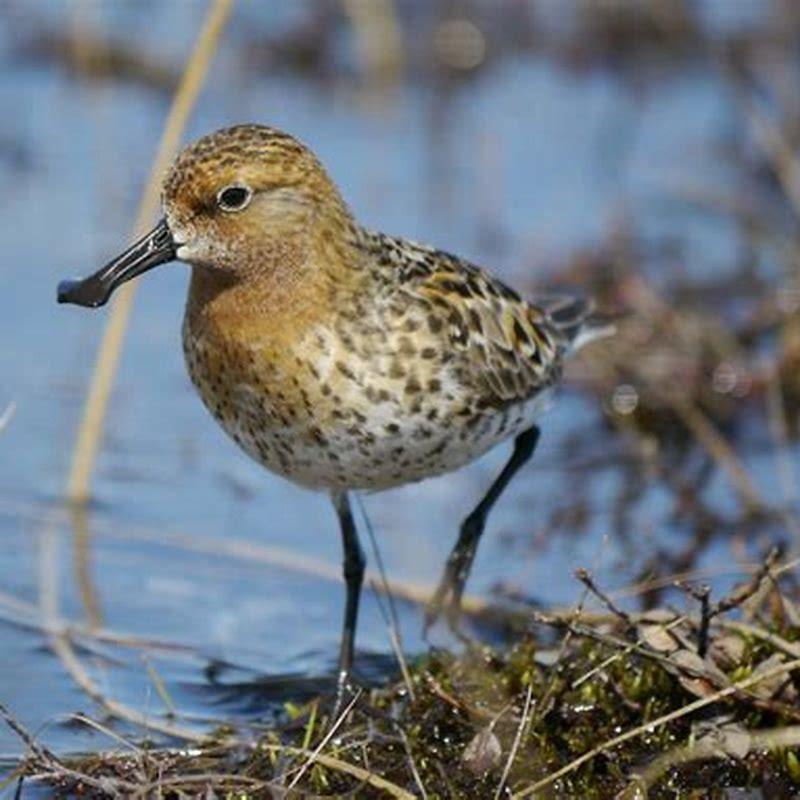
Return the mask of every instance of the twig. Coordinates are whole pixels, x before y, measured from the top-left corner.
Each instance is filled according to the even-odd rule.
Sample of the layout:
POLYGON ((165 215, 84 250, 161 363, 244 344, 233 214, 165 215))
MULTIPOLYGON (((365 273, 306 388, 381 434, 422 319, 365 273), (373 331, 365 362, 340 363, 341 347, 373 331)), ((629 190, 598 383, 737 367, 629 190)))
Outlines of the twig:
MULTIPOLYGON (((676 391, 665 392, 665 400, 712 459, 728 476, 746 508, 751 511, 765 509, 767 506, 751 479, 749 474, 741 459, 724 437, 720 433, 705 413, 695 402, 676 391)), ((650 284, 640 277, 637 281, 637 309, 644 314, 651 315, 655 312, 660 314, 670 329, 676 330, 675 314, 650 284)), ((726 345, 734 344, 734 340, 730 337, 726 337, 726 345)))
MULTIPOLYGON (((544 693, 538 702, 535 716, 534 723, 541 721, 547 712, 550 699, 554 695, 557 682, 557 672, 555 669, 544 693)), ((568 619, 577 620, 582 614, 589 590, 585 584, 583 589, 574 608, 566 612, 568 619)), ((556 659, 556 663, 560 662, 566 652, 573 633, 568 628, 560 645, 556 659)), ((608 540, 604 535, 594 559, 594 568, 597 569, 601 561, 604 550, 608 540)))
MULTIPOLYGON (((111 310, 95 364, 74 451, 65 495, 72 504, 84 504, 88 500, 92 473, 102 434, 107 407, 134 298, 135 283, 131 282, 120 288, 111 310)), ((146 188, 141 200, 134 229, 134 238, 143 233, 159 207, 161 178, 176 152, 190 113, 194 105, 232 7, 232 0, 212 0, 202 30, 194 47, 173 100, 146 188)))
POLYGON ((428 800, 428 795, 417 767, 406 732, 403 729, 401 725, 395 724, 394 726, 403 744, 407 757, 410 770, 423 800, 428 800))
POLYGON ((382 616, 387 627, 390 641, 394 654, 399 664, 402 676, 411 701, 415 701, 415 695, 408 665, 403 652, 401 629, 395 603, 391 591, 384 564, 371 521, 367 515, 365 506, 360 495, 356 494, 356 500, 367 529, 384 593, 387 599, 388 613, 384 607, 376 581, 370 581, 382 616))
POLYGON ((353 696, 348 704, 309 757, 297 773, 287 788, 287 794, 296 786, 310 767, 318 760, 322 750, 333 737, 345 720, 362 693, 360 689, 353 696))
MULTIPOLYGON (((674 655, 665 655, 645 644, 633 643, 626 648, 626 652, 634 652, 657 663, 665 668, 678 673, 689 679, 694 680, 701 679, 717 689, 727 685, 727 680, 723 681, 723 677, 701 667, 694 667, 677 659, 674 655)), ((800 721, 800 710, 779 701, 757 697, 743 692, 741 699, 760 709, 771 711, 777 714, 781 714, 793 720, 800 721)), ((573 624, 572 629, 575 636, 591 639, 609 647, 621 649, 618 655, 622 655, 622 650, 626 645, 625 641, 593 629, 573 624)))
MULTIPOLYGON (((176 791, 181 784, 206 784, 206 788, 219 784, 245 787, 254 791, 271 785, 268 781, 246 775, 209 772, 199 774, 159 776, 156 780, 137 784, 117 778, 98 778, 69 768, 57 762, 54 766, 42 765, 37 773, 26 776, 33 780, 62 781, 67 778, 73 783, 93 787, 107 795, 123 798, 153 798, 161 796, 160 791, 162 787, 173 787, 176 791)), ((316 762, 329 769, 351 776, 365 785, 381 791, 382 795, 401 800, 415 800, 415 796, 401 787, 370 771, 332 756, 320 753, 314 754, 304 748, 278 744, 258 743, 259 750, 282 755, 313 757, 316 762)), ((187 755, 182 751, 161 751, 162 755, 187 755)), ((114 752, 98 755, 102 758, 114 757, 114 752)))
POLYGON ((796 216, 800 216, 800 162, 796 157, 794 148, 784 135, 779 126, 770 119, 742 92, 738 95, 743 102, 756 143, 771 162, 777 178, 796 216))
POLYGON ((766 642, 776 649, 794 658, 800 658, 800 644, 798 643, 789 641, 775 633, 759 627, 743 622, 736 620, 729 620, 725 619, 719 623, 723 628, 735 631, 745 636, 751 636, 766 642))
MULTIPOLYGON (((604 670, 616 661, 624 657, 637 650, 641 645, 637 642, 626 642, 622 650, 610 656, 577 679, 571 683, 571 689, 575 689, 596 675, 604 670)), ((661 627, 664 632, 668 632, 686 622, 686 617, 680 616, 661 627)))
POLYGON ((675 585, 682 589, 700 603, 700 624, 698 630, 697 652, 701 659, 705 657, 708 647, 709 631, 712 614, 711 616, 710 600, 711 588, 707 585, 703 585, 696 587, 684 581, 678 581, 675 585))
POLYGON ((46 748, 38 744, 33 737, 22 724, 8 709, 4 704, 0 703, 0 716, 6 724, 25 744, 36 758, 43 764, 47 764, 60 766, 61 764, 57 757, 50 751, 46 748))
POLYGON ((614 615, 620 619, 629 631, 635 630, 635 625, 629 615, 617 606, 606 593, 605 593, 597 586, 588 570, 584 568, 579 568, 574 573, 576 578, 583 583, 586 588, 600 600, 614 615))
POLYGON ((123 648, 157 650, 182 653, 198 653, 197 649, 191 645, 135 635, 105 628, 97 629, 83 622, 59 618, 45 622, 41 617, 40 610, 34 605, 0 591, 0 620, 16 626, 46 634, 56 633, 61 630, 67 630, 72 635, 77 635, 89 642, 99 642, 113 644, 123 648))
POLYGON ((521 743, 523 733, 525 730, 528 722, 532 698, 533 681, 531 680, 528 685, 523 712, 505 765, 501 777, 494 795, 494 800, 499 800, 521 743))
POLYGON ((382 585, 386 595, 391 617, 391 623, 397 632, 397 637, 399 643, 401 640, 399 618, 390 587, 386 571, 381 552, 378 546, 373 526, 371 520, 367 514, 365 505, 360 495, 356 493, 355 498, 361 512, 362 518, 367 529, 382 585))
POLYGON ((535 617, 535 621, 560 627, 565 627, 576 637, 594 640, 606 646, 620 651, 619 656, 623 655, 625 651, 637 653, 662 665, 676 670, 691 678, 701 678, 709 680, 709 676, 703 670, 673 661, 669 656, 662 654, 643 643, 631 642, 577 623, 566 620, 555 620, 539 613, 535 617))
POLYGON ((408 693, 409 700, 414 703, 416 696, 414 690, 410 671, 404 654, 402 649, 402 645, 397 636, 397 630, 389 625, 388 632, 391 646, 400 668, 404 684, 408 693))
POLYGON ((82 713, 76 713, 69 716, 71 720, 79 722, 98 731, 111 739, 120 743, 132 750, 135 754, 140 756, 143 752, 139 747, 128 739, 118 734, 114 731, 82 713))
POLYGON ((756 573, 761 567, 764 562, 755 562, 751 563, 741 563, 735 567, 710 567, 687 570, 669 575, 655 577, 636 582, 608 592, 610 596, 616 599, 639 595, 650 591, 669 587, 680 581, 687 581, 720 576, 746 575, 756 573))
MULTIPOLYGON (((4 705, 0 702, 0 718, 22 739, 33 755, 35 768, 46 775, 62 779, 68 779, 74 782, 93 787, 105 793, 109 793, 114 797, 122 797, 120 790, 123 789, 127 791, 126 797, 137 788, 134 784, 124 781, 111 781, 104 779, 99 779, 73 770, 66 766, 48 749, 38 744, 28 731, 4 705)), ((31 776, 34 780, 37 776, 31 776)))
MULTIPOLYGON (((352 776, 366 785, 384 792, 387 796, 401 800, 416 800, 414 795, 401 787, 382 777, 368 770, 335 757, 318 752, 313 753, 303 748, 279 744, 259 743, 259 749, 279 755, 303 756, 309 758, 313 756, 314 762, 333 770, 352 776)), ((254 779, 244 777, 242 781, 250 781, 254 779)))
POLYGON ((172 719, 178 716, 177 708, 169 693, 165 683, 147 656, 143 654, 142 658, 146 671, 157 693, 164 704, 168 717, 172 719))
MULTIPOLYGON (((245 785, 252 789, 262 789, 268 786, 267 782, 261 779, 243 775, 210 772, 194 775, 167 777, 159 777, 157 783, 146 786, 138 790, 138 796, 145 798, 153 797, 152 791, 162 786, 174 786, 178 784, 186 784, 205 783, 208 790, 215 785, 245 785)), ((206 792, 203 797, 216 797, 216 795, 206 792)))
POLYGON ((774 547, 768 554, 761 566, 748 583, 734 591, 728 596, 723 598, 710 609, 708 618, 712 619, 742 605, 747 600, 758 592, 764 582, 770 575, 778 560, 779 551, 774 547))
POLYGON ((455 697, 444 689, 436 678, 429 673, 425 676, 431 692, 456 710, 463 712, 468 710, 463 701, 455 697))
POLYGON ((800 657, 771 669, 751 676, 722 689, 709 696, 701 698, 681 708, 644 723, 601 744, 538 781, 513 795, 513 800, 521 800, 532 795, 582 766, 602 753, 643 734, 654 730, 743 690, 747 689, 765 680, 790 673, 800 667, 800 657))
POLYGON ((671 393, 668 397, 671 406, 692 434, 730 479, 739 494, 742 501, 749 510, 759 510, 768 507, 753 483, 741 460, 730 445, 717 430, 706 414, 698 406, 675 393, 671 393))
POLYGON ((143 729, 191 742, 200 743, 207 740, 206 736, 192 729, 183 726, 154 719, 112 698, 107 697, 92 679, 75 653, 66 631, 50 637, 50 643, 56 655, 75 682, 89 698, 99 705, 112 716, 129 722, 143 729))
MULTIPOLYGON (((668 770, 695 761, 718 757, 722 754, 728 755, 723 742, 717 737, 710 735, 697 741, 676 748, 658 757, 639 773, 631 778, 631 784, 619 797, 624 798, 630 796, 624 792, 629 792, 631 797, 643 796, 635 793, 652 787, 668 770)), ((800 743, 800 726, 789 726, 772 730, 747 732, 747 753, 790 747, 797 747, 800 743)), ((737 758, 742 758, 743 754, 737 753, 737 758)), ((725 731, 720 731, 722 738, 725 731)))

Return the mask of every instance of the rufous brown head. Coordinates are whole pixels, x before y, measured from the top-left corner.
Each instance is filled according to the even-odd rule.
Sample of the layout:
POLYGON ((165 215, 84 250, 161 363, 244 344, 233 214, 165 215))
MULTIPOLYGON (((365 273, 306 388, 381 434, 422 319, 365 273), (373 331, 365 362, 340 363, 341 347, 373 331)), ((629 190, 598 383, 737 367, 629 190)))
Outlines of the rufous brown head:
POLYGON ((163 181, 162 200, 164 216, 151 231, 87 279, 62 281, 58 288, 58 301, 94 307, 104 305, 118 286, 158 265, 179 259, 198 267, 225 272, 230 278, 251 277, 278 259, 294 260, 310 243, 319 219, 334 225, 346 225, 350 216, 335 186, 311 150, 288 134, 267 126, 249 124, 223 129, 199 139, 180 153, 163 181))

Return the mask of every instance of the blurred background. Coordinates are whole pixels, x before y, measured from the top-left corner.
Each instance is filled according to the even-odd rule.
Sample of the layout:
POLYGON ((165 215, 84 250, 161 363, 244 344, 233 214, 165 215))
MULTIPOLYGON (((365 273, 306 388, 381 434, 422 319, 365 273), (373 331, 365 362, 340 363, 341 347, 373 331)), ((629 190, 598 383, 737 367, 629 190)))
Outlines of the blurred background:
MULTIPOLYGON (((790 554, 800 542, 796 470, 800 360, 798 214, 800 207, 800 6, 792 0, 305 0, 293 3, 235 3, 184 139, 245 120, 278 126, 316 151, 363 224, 449 249, 491 269, 523 292, 579 286, 611 313, 625 313, 616 338, 593 346, 570 367, 565 385, 546 415, 537 456, 512 485, 493 514, 467 591, 500 604, 569 605, 581 594, 572 572, 586 565, 621 602, 637 606, 686 601, 669 589, 677 573, 701 577, 721 592, 775 543, 790 554)), ((55 305, 56 281, 94 270, 127 243, 173 93, 207 11, 205 2, 0 0, 0 237, 0 697, 46 742, 62 750, 98 747, 93 730, 70 724, 70 712, 89 705, 80 677, 155 719, 179 709, 182 719, 203 727, 224 718, 261 716, 311 692, 334 667, 342 604, 339 535, 327 498, 298 490, 249 462, 206 415, 185 374, 179 337, 188 270, 179 264, 152 273, 140 284, 86 514, 69 517, 60 506, 96 350, 109 313, 55 305), (52 642, 65 623, 78 670, 52 642)), ((425 651, 417 596, 436 581, 459 525, 507 456, 501 448, 459 473, 363 500, 389 575, 394 580, 404 649, 410 656, 425 651)), ((373 590, 367 590, 360 626, 358 672, 376 678, 396 670, 389 633, 373 590)), ((20 752, 15 736, 0 726, 0 755, 20 752)))

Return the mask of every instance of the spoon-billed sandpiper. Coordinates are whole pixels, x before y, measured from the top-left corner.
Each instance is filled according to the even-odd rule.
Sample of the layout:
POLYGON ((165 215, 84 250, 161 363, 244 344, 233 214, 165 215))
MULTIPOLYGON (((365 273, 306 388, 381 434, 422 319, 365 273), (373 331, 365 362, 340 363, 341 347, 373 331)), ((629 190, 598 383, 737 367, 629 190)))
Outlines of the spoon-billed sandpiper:
POLYGON ((299 485, 329 492, 338 517, 343 541, 346 600, 339 664, 340 693, 350 673, 364 561, 348 499, 349 490, 382 490, 459 468, 508 438, 514 437, 513 455, 481 501, 465 519, 426 616, 426 628, 443 612, 452 627, 456 626, 462 594, 489 511, 519 468, 532 456, 539 434, 534 421, 544 393, 559 379, 564 358, 603 330, 591 324, 588 303, 574 297, 532 304, 482 269, 446 252, 365 229, 355 221, 331 179, 312 152, 289 134, 260 125, 240 125, 205 136, 181 152, 162 184, 164 217, 153 230, 92 276, 59 284, 58 301, 88 306, 102 306, 117 286, 160 264, 179 259, 193 266, 183 328, 183 345, 189 373, 205 405, 234 440, 261 465, 299 485))

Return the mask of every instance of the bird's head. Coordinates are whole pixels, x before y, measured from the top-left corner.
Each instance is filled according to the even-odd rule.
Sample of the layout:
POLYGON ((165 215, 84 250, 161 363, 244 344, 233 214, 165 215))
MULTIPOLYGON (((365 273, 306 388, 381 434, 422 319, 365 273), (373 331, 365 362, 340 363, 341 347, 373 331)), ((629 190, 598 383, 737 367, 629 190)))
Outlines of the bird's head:
POLYGON ((257 125, 240 125, 207 135, 181 151, 163 181, 162 204, 164 215, 155 228, 87 279, 59 283, 58 301, 88 306, 103 305, 118 286, 156 266, 176 259, 217 273, 229 280, 255 279, 278 264, 291 269, 294 261, 302 260, 316 237, 331 238, 348 227, 351 218, 335 186, 311 150, 291 136, 273 128, 257 125))

